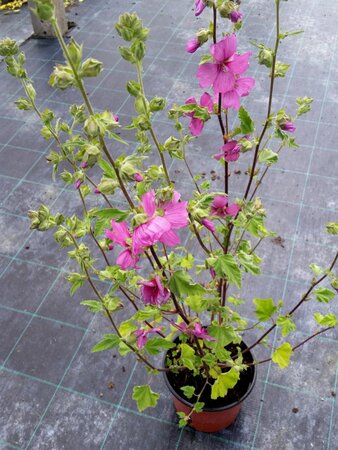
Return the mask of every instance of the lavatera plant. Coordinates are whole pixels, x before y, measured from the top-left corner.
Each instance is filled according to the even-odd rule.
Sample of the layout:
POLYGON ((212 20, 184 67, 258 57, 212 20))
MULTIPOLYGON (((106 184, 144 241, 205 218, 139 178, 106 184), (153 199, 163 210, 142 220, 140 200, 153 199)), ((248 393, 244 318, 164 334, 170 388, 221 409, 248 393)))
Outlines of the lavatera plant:
MULTIPOLYGON (((187 44, 186 51, 193 53, 203 47, 204 53, 196 70, 198 84, 202 88, 200 98, 182 99, 181 106, 173 105, 167 113, 173 125, 173 134, 161 142, 153 125, 153 116, 166 107, 163 97, 147 98, 143 83, 143 66, 148 30, 136 14, 122 14, 115 28, 126 44, 119 48, 122 58, 134 66, 138 80, 127 81, 126 90, 135 104, 135 116, 129 124, 121 124, 112 111, 94 111, 85 86, 85 78, 99 76, 103 64, 94 58, 83 59, 82 46, 72 39, 67 44, 59 31, 51 0, 35 0, 35 12, 40 19, 50 21, 63 51, 65 63, 54 68, 48 84, 58 89, 77 88, 83 96, 83 104, 70 105, 70 121, 56 118, 52 110, 40 110, 33 85, 24 67, 25 59, 14 41, 7 39, 0 42, 0 54, 4 57, 9 74, 21 81, 26 95, 16 102, 19 109, 35 111, 42 123, 42 135, 48 140, 54 140, 54 146, 47 159, 56 175, 78 194, 84 213, 67 217, 61 212, 53 215, 47 205, 29 213, 32 229, 45 231, 53 228, 55 240, 78 265, 78 271, 67 274, 71 295, 86 282, 92 287, 93 299, 81 301, 91 312, 104 314, 111 326, 111 333, 105 334, 91 351, 117 349, 122 356, 132 353, 151 375, 163 373, 170 388, 184 406, 177 406, 180 426, 189 423, 201 430, 194 422, 201 412, 228 406, 240 401, 252 387, 258 365, 271 360, 283 370, 288 366, 294 352, 311 339, 337 326, 338 319, 332 312, 314 313, 315 332, 298 343, 292 335, 297 330, 294 318, 309 301, 325 304, 333 300, 338 288, 338 280, 333 271, 338 255, 323 268, 310 263, 314 278, 291 309, 283 307, 283 300, 270 298, 268 291, 265 298, 241 299, 242 275, 252 284, 261 273, 260 243, 275 234, 265 227, 266 211, 257 193, 270 167, 278 162, 279 154, 284 148, 297 147, 294 136, 296 120, 311 109, 311 97, 296 98, 297 112, 292 118, 285 109, 273 110, 274 79, 285 76, 289 66, 277 59, 279 43, 297 32, 280 31, 280 0, 275 0, 276 32, 274 48, 256 42, 258 63, 266 67, 269 80, 269 93, 263 125, 258 127, 241 103, 254 87, 256 81, 246 74, 252 52, 239 53, 236 33, 243 26, 239 1, 221 0, 195 0, 195 15, 211 14, 210 28, 199 30, 187 44), (211 183, 192 171, 189 165, 189 151, 208 120, 216 121, 220 135, 211 137, 202 157, 216 159, 224 176, 224 188, 216 193, 211 190, 211 183), (232 195, 229 174, 232 163, 242 157, 248 152, 252 157, 241 198, 232 195), (177 191, 167 168, 172 159, 178 160, 190 175, 195 188, 189 198, 177 191), (138 143, 133 152, 119 136, 118 129, 129 130, 138 143), (267 346, 270 357, 256 360, 251 351, 262 345, 267 346), (195 255, 182 244, 182 236, 196 240, 195 255), (254 316, 249 319, 242 316, 240 312, 248 300, 254 316), (283 339, 281 345, 273 347, 275 332, 283 339)), ((133 396, 140 411, 156 406, 159 395, 147 384, 134 387, 133 396)), ((327 233, 338 234, 338 222, 327 224, 327 233)))

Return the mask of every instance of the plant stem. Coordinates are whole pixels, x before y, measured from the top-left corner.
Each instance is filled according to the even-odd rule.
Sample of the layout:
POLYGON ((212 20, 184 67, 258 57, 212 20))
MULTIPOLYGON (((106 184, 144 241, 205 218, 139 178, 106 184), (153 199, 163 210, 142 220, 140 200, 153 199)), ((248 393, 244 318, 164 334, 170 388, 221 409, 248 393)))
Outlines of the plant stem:
MULTIPOLYGON (((299 343, 292 348, 292 351, 295 351, 306 343, 319 335, 324 333, 331 329, 335 328, 333 327, 328 327, 326 328, 321 330, 315 333, 299 343)), ((250 365, 257 365, 262 364, 268 362, 272 360, 272 357, 266 359, 252 363, 247 364, 250 365)))
MULTIPOLYGON (((65 57, 72 71, 77 85, 85 102, 88 111, 91 116, 95 114, 84 86, 83 80, 80 77, 78 73, 76 68, 73 63, 62 35, 57 22, 54 18, 51 23, 53 27, 55 33, 63 51, 65 57)), ((114 160, 110 154, 103 137, 100 133, 99 137, 100 143, 105 154, 108 160, 112 166, 116 176, 121 189, 128 203, 132 209, 134 209, 134 205, 130 197, 124 184, 114 160)))
MULTIPOLYGON (((321 277, 314 283, 313 283, 306 293, 302 296, 300 300, 286 315, 288 317, 292 316, 297 309, 306 301, 315 287, 319 284, 325 279, 327 278, 328 274, 329 273, 326 273, 321 277)), ((277 327, 276 323, 275 323, 265 332, 264 332, 262 336, 257 340, 249 347, 245 350, 242 352, 244 353, 251 350, 252 349, 256 346, 269 334, 277 327)), ((338 252, 337 252, 330 267, 327 272, 331 271, 335 265, 337 261, 338 257, 338 252)))
POLYGON ((141 93, 144 110, 145 113, 150 123, 150 127, 149 131, 152 137, 159 154, 167 183, 169 185, 171 185, 171 181, 169 175, 165 159, 163 153, 161 149, 161 146, 154 131, 150 121, 150 116, 146 102, 145 90, 144 87, 142 73, 142 67, 141 62, 137 62, 136 65, 138 81, 141 89, 141 93))
POLYGON ((253 179, 258 158, 259 149, 263 139, 269 123, 272 106, 273 92, 274 88, 275 76, 275 71, 280 38, 280 16, 279 12, 280 6, 280 0, 276 0, 276 35, 274 51, 271 72, 271 77, 269 95, 268 106, 266 118, 265 123, 256 146, 255 151, 252 168, 251 168, 249 180, 244 196, 244 200, 248 197, 253 179))

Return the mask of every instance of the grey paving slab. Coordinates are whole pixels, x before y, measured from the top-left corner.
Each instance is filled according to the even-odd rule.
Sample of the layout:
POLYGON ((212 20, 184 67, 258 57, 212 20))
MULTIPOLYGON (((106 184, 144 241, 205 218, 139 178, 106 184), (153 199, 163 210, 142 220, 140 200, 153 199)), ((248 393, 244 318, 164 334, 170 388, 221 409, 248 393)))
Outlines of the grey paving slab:
POLYGON ((8 360, 7 365, 11 369, 55 383, 60 381, 83 335, 83 331, 81 330, 39 318, 34 318, 14 348, 8 360))
POLYGON ((53 394, 54 388, 48 384, 39 382, 10 372, 0 371, 0 403, 1 407, 0 426, 0 438, 8 442, 8 446, 3 448, 13 448, 10 444, 19 448, 23 448, 27 445, 30 438, 53 394))
POLYGON ((111 418, 113 408, 109 405, 105 405, 94 400, 77 395, 62 391, 57 393, 52 402, 39 428, 27 448, 34 449, 53 449, 92 450, 100 449, 100 445, 104 437, 111 418))
POLYGON ((55 277, 55 271, 42 266, 37 266, 20 261, 13 261, 1 278, 0 281, 0 286, 1 294, 0 305, 6 306, 10 308, 15 309, 34 312, 40 304, 43 297, 47 292, 54 281, 55 277))

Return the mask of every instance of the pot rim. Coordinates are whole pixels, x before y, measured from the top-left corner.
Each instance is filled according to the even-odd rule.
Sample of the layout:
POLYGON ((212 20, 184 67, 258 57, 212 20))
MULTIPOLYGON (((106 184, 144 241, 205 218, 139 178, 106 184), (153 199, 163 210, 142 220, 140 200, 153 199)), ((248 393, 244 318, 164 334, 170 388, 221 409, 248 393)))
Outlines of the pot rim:
MULTIPOLYGON (((203 408, 203 412, 219 412, 227 410, 237 406, 243 402, 249 395, 253 389, 255 385, 257 377, 257 369, 255 365, 251 366, 253 372, 252 379, 250 384, 247 390, 241 398, 235 402, 231 403, 231 404, 219 407, 207 408, 203 408)), ((163 374, 164 380, 168 388, 172 395, 187 406, 193 409, 193 404, 188 401, 181 396, 173 387, 170 383, 168 378, 166 370, 163 374)), ((168 352, 166 352, 163 359, 162 364, 165 368, 165 360, 168 352)), ((249 349, 249 353, 251 356, 254 362, 253 354, 249 349)), ((245 347, 248 348, 246 344, 242 341, 245 347)))

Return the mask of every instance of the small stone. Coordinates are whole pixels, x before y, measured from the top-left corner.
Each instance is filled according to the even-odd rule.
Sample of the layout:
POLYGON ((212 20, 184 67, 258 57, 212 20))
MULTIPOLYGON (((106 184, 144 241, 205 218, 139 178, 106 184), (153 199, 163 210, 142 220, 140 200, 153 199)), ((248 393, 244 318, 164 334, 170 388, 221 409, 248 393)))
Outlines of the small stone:
POLYGON ((107 384, 108 389, 113 389, 115 387, 114 383, 110 382, 107 384))
POLYGON ((300 410, 296 407, 295 406, 292 410, 293 413, 298 413, 299 411, 300 410))
POLYGON ((335 391, 331 391, 331 395, 332 397, 336 397, 336 392, 335 391))
POLYGON ((122 366, 122 372, 126 373, 124 372, 126 372, 125 366, 122 366))
POLYGON ((241 170, 239 169, 235 169, 234 172, 234 174, 238 175, 241 174, 241 170))
POLYGON ((99 397, 102 398, 103 397, 103 393, 101 392, 100 391, 99 397))

